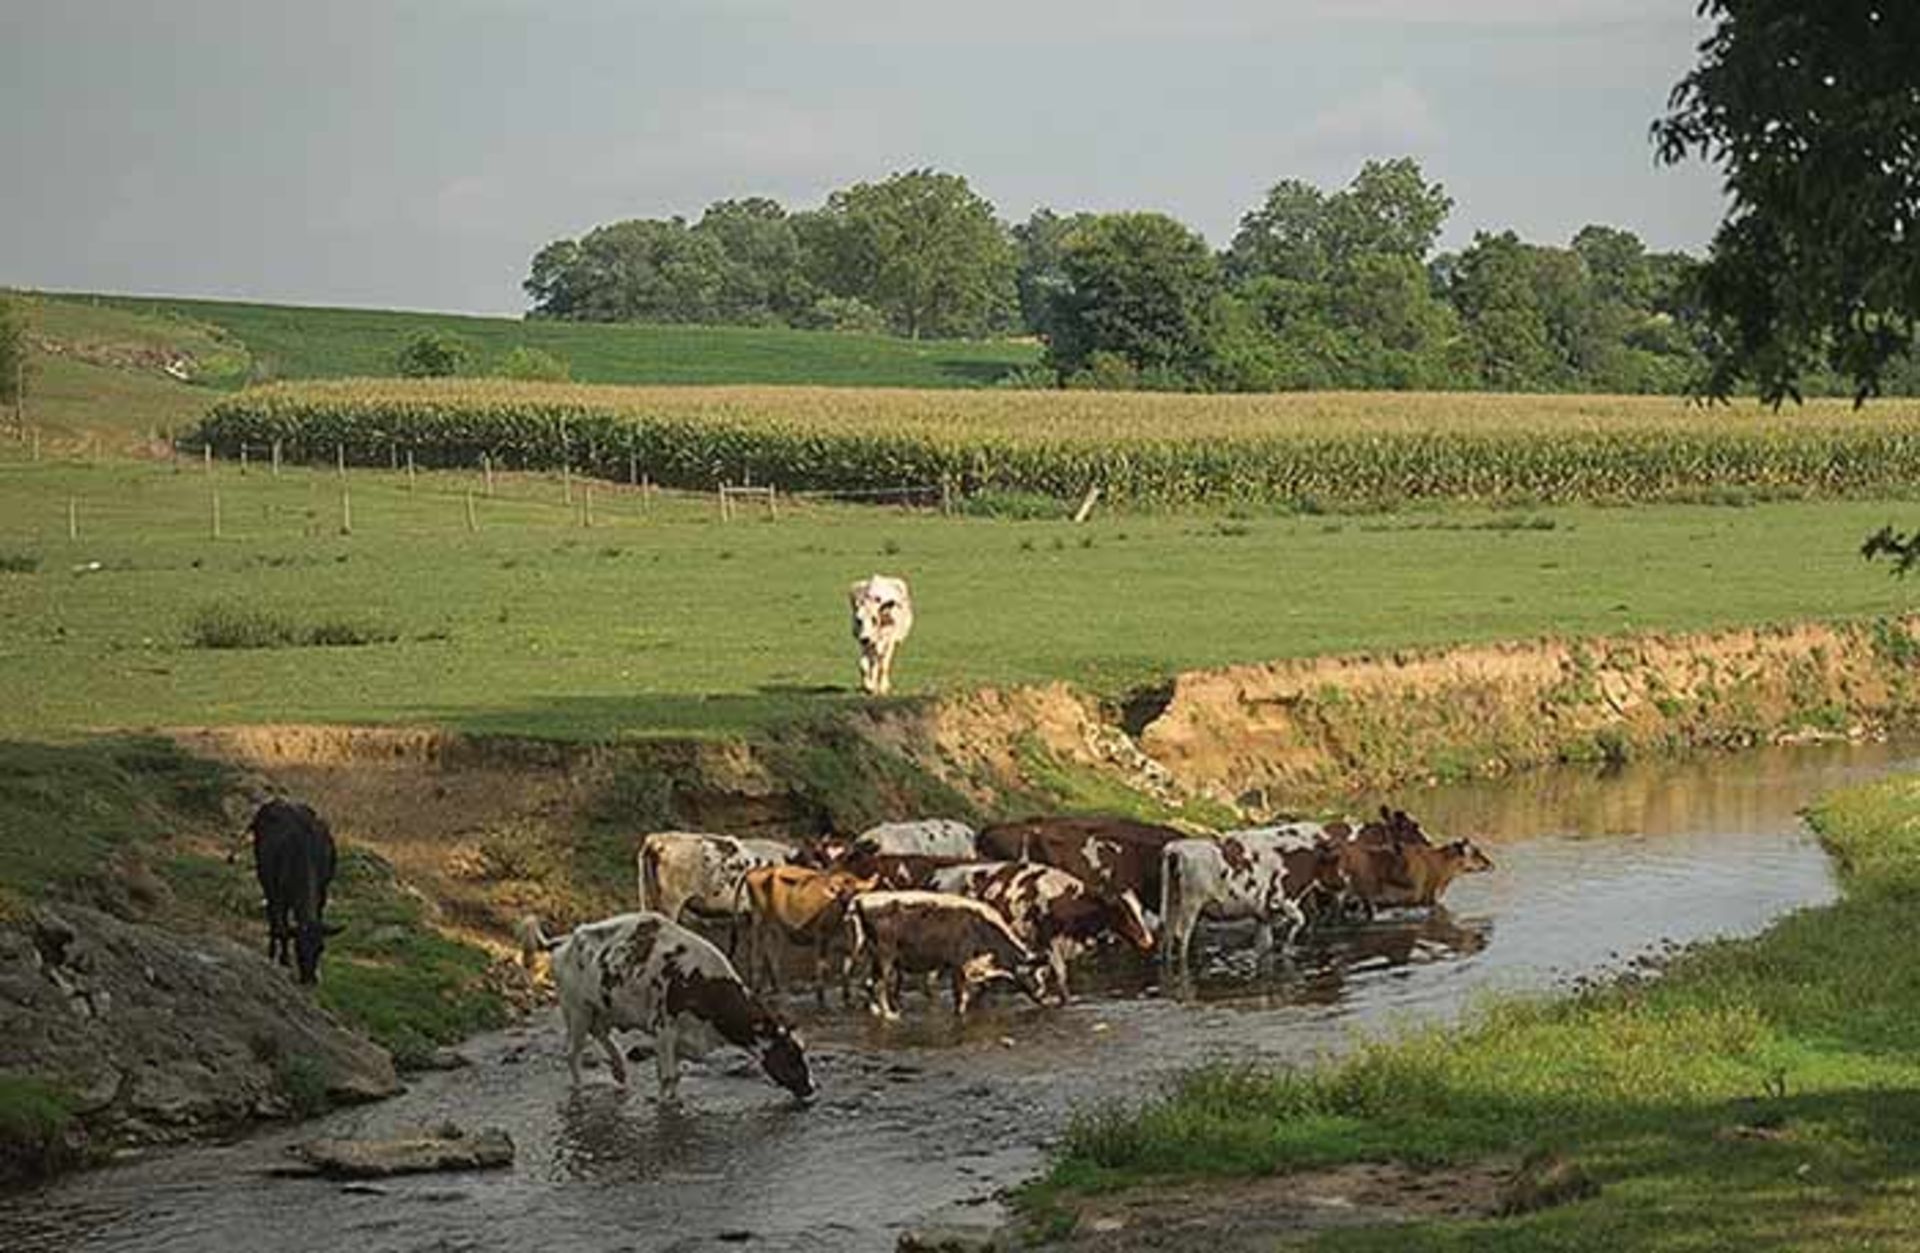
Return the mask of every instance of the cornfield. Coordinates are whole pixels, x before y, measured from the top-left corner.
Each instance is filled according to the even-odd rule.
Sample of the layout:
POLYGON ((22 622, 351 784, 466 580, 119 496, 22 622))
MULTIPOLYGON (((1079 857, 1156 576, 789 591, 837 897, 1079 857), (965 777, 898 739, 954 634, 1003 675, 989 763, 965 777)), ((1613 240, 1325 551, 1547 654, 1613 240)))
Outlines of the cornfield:
POLYGON ((810 388, 633 388, 472 380, 346 380, 277 385, 245 391, 217 403, 194 438, 226 456, 279 441, 291 457, 385 465, 396 449, 411 450, 421 465, 473 467, 484 454, 499 466, 621 477, 635 464, 663 485, 705 489, 743 479, 793 490, 853 491, 949 481, 962 491, 1011 490, 1071 498, 1097 484, 1113 502, 1157 507, 1231 503, 1384 505, 1425 500, 1568 502, 1682 499, 1723 490, 1778 496, 1904 494, 1920 481, 1920 403, 1880 401, 1859 412, 1838 401, 1775 413, 1748 403, 1706 410, 1667 398, 1416 393, 1329 393, 1223 396, 1017 391, 968 393, 810 388))

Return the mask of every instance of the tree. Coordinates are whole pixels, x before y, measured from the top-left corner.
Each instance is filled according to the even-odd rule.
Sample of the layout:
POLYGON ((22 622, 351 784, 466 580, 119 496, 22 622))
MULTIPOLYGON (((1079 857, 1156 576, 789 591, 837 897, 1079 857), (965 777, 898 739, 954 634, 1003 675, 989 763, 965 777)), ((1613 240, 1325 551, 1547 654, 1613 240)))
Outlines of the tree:
POLYGON ((1920 307, 1920 25, 1920 5, 1879 0, 1701 0, 1699 11, 1717 22, 1694 69, 1673 89, 1668 112, 1651 131, 1661 159, 1671 165, 1696 153, 1723 166, 1729 208, 1695 284, 1709 332, 1706 394, 1722 398, 1747 379, 1770 404, 1801 395, 1801 377, 1826 365, 1852 380, 1857 402, 1879 392, 1890 365, 1911 353, 1920 307))
POLYGON ((452 376, 458 374, 473 360, 473 348, 463 339, 447 332, 427 331, 417 335, 403 346, 396 355, 396 369, 401 376, 415 378, 452 376))
POLYGON ((708 207, 692 231, 715 241, 723 257, 716 303, 717 320, 727 323, 758 324, 790 321, 812 305, 817 293, 806 277, 799 237, 784 207, 765 197, 718 201, 708 207))
POLYGON ((1417 161, 1407 156, 1392 161, 1368 161, 1345 189, 1331 194, 1293 178, 1272 186, 1261 206, 1244 215, 1228 252, 1228 267, 1237 280, 1266 275, 1298 281, 1337 281, 1340 271, 1365 254, 1389 255, 1424 262, 1454 202, 1439 184, 1426 182, 1417 161))
POLYGON ((0 295, 0 402, 12 407, 15 428, 24 432, 27 385, 29 375, 28 310, 25 299, 15 296, 0 295))
POLYGON ((924 169, 897 174, 880 183, 862 183, 833 193, 818 219, 802 229, 815 255, 810 259, 814 277, 836 295, 859 299, 883 312, 895 328, 909 337, 978 335, 1007 319, 1016 305, 1013 248, 990 203, 976 195, 962 176, 924 169))
POLYGON ((629 220, 598 227, 577 242, 562 240, 549 244, 536 255, 524 289, 536 300, 533 316, 592 321, 707 322, 719 320, 728 257, 716 237, 692 231, 681 218, 629 220))
POLYGON ((1068 285, 1057 301, 1051 319, 1053 337, 1048 350, 1048 362, 1066 378, 1079 371, 1096 351, 1117 354, 1141 371, 1160 370, 1196 379, 1203 374, 1209 353, 1208 318, 1215 299, 1225 291, 1220 267, 1204 239, 1177 221, 1158 213, 1118 213, 1099 216, 1074 231, 1066 240, 1061 261, 1068 285))
POLYGON ((1045 206, 1031 214, 1027 222, 1011 227, 1011 234, 1016 253, 1016 290, 1022 325, 1031 333, 1044 336, 1049 333, 1049 321, 1054 303, 1068 285, 1063 262, 1065 242, 1072 232, 1093 219, 1095 215, 1083 212, 1062 216, 1045 206))

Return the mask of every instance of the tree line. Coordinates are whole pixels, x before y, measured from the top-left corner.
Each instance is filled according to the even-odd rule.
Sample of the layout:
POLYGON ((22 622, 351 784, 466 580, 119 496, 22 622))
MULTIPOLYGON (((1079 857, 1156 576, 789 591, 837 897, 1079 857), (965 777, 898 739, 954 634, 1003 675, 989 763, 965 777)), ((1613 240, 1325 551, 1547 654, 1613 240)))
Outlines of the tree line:
MULTIPOLYGON (((767 197, 718 201, 691 223, 680 217, 619 221, 539 249, 524 285, 534 318, 782 326, 936 337, 1032 334, 1046 345, 1042 367, 1007 381, 1020 385, 1172 390, 1433 389, 1679 393, 1705 376, 1711 344, 1697 296, 1700 261, 1682 252, 1651 252, 1632 231, 1594 223, 1563 246, 1527 242, 1512 231, 1481 232, 1460 252, 1434 251, 1454 202, 1411 158, 1368 161, 1346 186, 1330 191, 1298 179, 1281 180, 1242 219, 1228 247, 1217 252, 1199 233, 1164 213, 1059 213, 1042 207, 1022 223, 1006 224, 962 176, 923 168, 834 191, 819 209, 792 211, 767 197)), ((1845 389, 1844 381, 1815 372, 1805 383, 1813 393, 1845 389)), ((1897 374, 1888 390, 1911 391, 1916 380, 1897 374)))

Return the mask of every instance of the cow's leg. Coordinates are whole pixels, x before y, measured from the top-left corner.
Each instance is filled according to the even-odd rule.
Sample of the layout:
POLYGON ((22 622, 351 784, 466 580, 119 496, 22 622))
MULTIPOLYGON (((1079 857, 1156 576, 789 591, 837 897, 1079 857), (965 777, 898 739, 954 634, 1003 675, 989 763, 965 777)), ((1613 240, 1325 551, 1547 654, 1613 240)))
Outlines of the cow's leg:
POLYGON ((973 1002, 974 986, 961 969, 956 968, 951 975, 954 1011, 957 1018, 964 1018, 973 1002))
POLYGON ((891 665, 893 657, 893 648, 891 644, 882 646, 878 660, 878 677, 877 692, 881 695, 890 694, 891 682, 891 665))
POLYGON ((1064 937, 1056 937, 1049 946, 1049 962, 1059 1004, 1064 1005, 1068 1003, 1069 998, 1067 970, 1068 952, 1072 942, 1064 937))
POLYGON ((896 973, 892 961, 876 953, 872 969, 874 985, 870 1007, 874 1013, 884 1021, 897 1021, 900 1014, 895 1002, 895 981, 896 973))
POLYGON ((660 1100, 664 1103, 678 1103, 679 1067, 677 1057, 677 1033, 675 1024, 670 1016, 663 1024, 656 1038, 656 1049, 655 1056, 660 1100))
POLYGON ((1282 929, 1280 943, 1283 949, 1290 947, 1302 931, 1306 928, 1308 920, 1299 903, 1290 899, 1280 901, 1279 911, 1282 929))
POLYGON ((269 958, 281 966, 291 966, 293 957, 292 948, 292 931, 289 924, 290 906, 286 903, 270 904, 266 907, 269 930, 269 958))
POLYGON ((608 1059, 610 1070, 617 1084, 624 1088, 627 1084, 628 1078, 624 1058, 614 1042, 610 1030, 603 1029, 596 1034, 597 1041, 608 1059))
POLYGON ((588 1036, 587 1024, 579 1020, 576 1014, 563 1001, 563 1015, 567 1036, 567 1060, 571 1085, 577 1089, 580 1083, 580 1058, 588 1036))

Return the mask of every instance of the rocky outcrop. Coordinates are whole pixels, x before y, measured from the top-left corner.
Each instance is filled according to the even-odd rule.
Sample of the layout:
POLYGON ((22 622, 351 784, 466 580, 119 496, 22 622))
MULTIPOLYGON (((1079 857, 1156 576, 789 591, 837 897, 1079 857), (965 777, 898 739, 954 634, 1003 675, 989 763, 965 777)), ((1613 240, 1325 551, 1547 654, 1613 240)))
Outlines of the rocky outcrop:
POLYGON ((30 916, 0 925, 0 1071, 41 1081, 64 1094, 80 1128, 96 1146, 165 1142, 232 1127, 253 1118, 310 1112, 325 1105, 393 1095, 400 1087, 389 1054, 343 1028, 281 969, 227 939, 179 934, 75 905, 38 907, 30 916))

